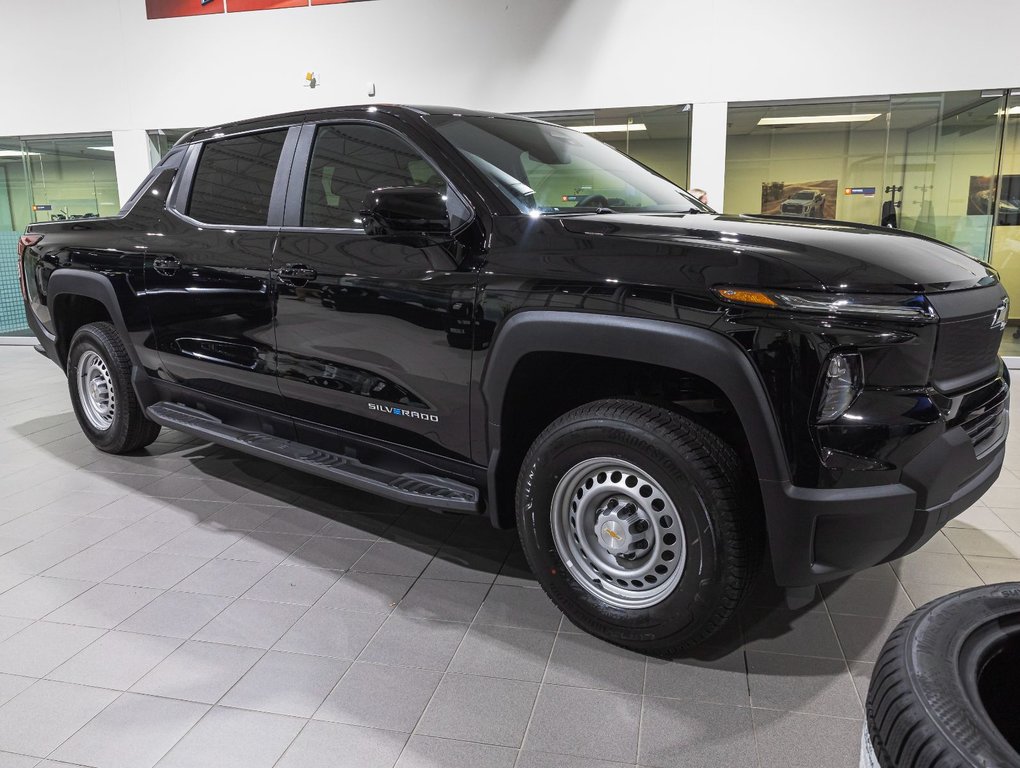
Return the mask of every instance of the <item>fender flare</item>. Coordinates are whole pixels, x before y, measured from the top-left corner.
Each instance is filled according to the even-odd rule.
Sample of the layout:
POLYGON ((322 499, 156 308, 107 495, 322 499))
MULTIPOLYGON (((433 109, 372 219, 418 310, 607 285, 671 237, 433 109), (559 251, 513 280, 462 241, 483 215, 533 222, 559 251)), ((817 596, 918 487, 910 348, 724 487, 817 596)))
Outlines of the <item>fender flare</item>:
POLYGON ((502 431, 502 415, 507 387, 516 366, 527 354, 537 352, 581 353, 662 366, 699 376, 719 387, 733 405, 748 441, 759 480, 789 482, 790 471, 774 412, 758 372, 742 349, 729 337, 709 329, 662 320, 536 309, 520 311, 510 316, 498 331, 483 368, 480 387, 485 404, 489 453, 488 477, 489 515, 495 525, 505 527, 498 510, 497 477, 502 431))
MULTIPOLYGON (((120 301, 114 284, 106 274, 82 269, 62 269, 54 272, 47 283, 47 299, 50 304, 54 327, 54 342, 56 346, 62 342, 57 331, 58 319, 53 310, 57 298, 63 295, 74 295, 87 297, 96 300, 105 307, 117 332, 120 336, 132 364, 132 384, 139 401, 144 404, 155 402, 158 398, 134 347, 124 319, 120 301)), ((66 357, 60 364, 66 369, 67 363, 66 357)), ((65 343, 70 344, 70 338, 65 343)))

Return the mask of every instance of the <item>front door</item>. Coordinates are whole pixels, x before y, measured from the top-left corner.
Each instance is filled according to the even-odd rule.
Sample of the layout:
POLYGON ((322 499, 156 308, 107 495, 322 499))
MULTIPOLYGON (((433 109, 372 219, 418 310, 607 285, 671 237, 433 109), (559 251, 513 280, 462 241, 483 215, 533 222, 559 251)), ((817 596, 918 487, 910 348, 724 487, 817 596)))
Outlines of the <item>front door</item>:
POLYGON ((471 353, 450 313, 454 304, 473 297, 475 277, 455 245, 417 247, 368 237, 362 228, 359 212, 367 192, 382 187, 433 185, 446 193, 453 222, 466 221, 470 210, 435 167, 398 132, 375 122, 356 121, 305 126, 295 159, 285 221, 274 257, 273 278, 277 298, 276 327, 279 382, 299 431, 307 441, 323 444, 323 437, 340 445, 344 434, 392 442, 453 458, 468 456, 468 407, 471 353))
POLYGON ((275 374, 274 355, 273 302, 270 281, 271 259, 281 217, 286 174, 277 179, 289 130, 282 129, 219 139, 189 148, 177 186, 156 232, 149 240, 145 272, 145 287, 153 329, 153 336, 162 364, 161 378, 191 389, 272 410, 283 410, 275 374), (281 201, 275 223, 271 215, 274 187, 281 201))

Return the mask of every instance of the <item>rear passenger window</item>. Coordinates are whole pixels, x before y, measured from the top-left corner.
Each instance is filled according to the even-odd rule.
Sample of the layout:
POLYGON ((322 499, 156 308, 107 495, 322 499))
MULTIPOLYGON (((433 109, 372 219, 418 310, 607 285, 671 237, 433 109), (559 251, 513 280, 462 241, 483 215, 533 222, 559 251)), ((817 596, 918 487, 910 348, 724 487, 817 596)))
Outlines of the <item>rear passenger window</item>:
POLYGON ((204 223, 240 226, 266 226, 273 185, 287 131, 279 130, 265 133, 248 135, 207 143, 203 148, 194 177, 187 215, 204 223))
MULTIPOLYGON (((385 129, 369 125, 325 125, 318 128, 312 153, 306 186, 302 219, 302 226, 330 228, 361 228, 360 212, 365 197, 374 188, 402 186, 432 186, 446 195, 447 184, 433 166, 400 137, 385 129)), ((457 214, 451 205, 451 216, 456 219, 457 214)))

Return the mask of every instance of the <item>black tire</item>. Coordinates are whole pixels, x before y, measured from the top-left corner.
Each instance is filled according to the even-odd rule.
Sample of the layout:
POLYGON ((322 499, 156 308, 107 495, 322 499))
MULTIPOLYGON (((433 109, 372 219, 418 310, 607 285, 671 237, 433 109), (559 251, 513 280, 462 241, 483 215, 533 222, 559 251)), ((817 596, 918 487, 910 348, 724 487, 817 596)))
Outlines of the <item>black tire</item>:
POLYGON ((922 606, 904 619, 890 635, 878 657, 868 692, 866 708, 867 729, 863 751, 868 752, 867 739, 881 768, 955 768, 959 766, 1020 766, 1020 721, 1017 717, 1016 692, 1020 686, 1020 582, 980 587, 949 595, 922 606))
MULTIPOLYGON (((575 625, 613 644, 655 655, 674 655, 703 643, 722 629, 737 609, 759 562, 761 517, 759 496, 749 489, 743 468, 734 450, 713 433, 684 416, 653 405, 628 400, 603 400, 584 405, 555 420, 533 443, 523 463, 517 485, 517 524, 526 558, 541 587, 575 625), (582 568, 567 565, 558 551, 552 520, 557 487, 562 479, 569 486, 574 471, 595 456, 621 460, 639 469, 664 492, 682 524, 678 532, 684 546, 684 564, 673 589, 652 606, 614 606, 577 580, 586 576, 582 568)), ((597 589, 606 589, 601 580, 590 577, 597 589)), ((599 473, 595 484, 607 481, 599 473)), ((604 580, 614 590, 612 579, 604 580)))
POLYGON ((82 431, 97 448, 105 452, 119 454, 134 452, 151 444, 160 433, 160 426, 146 418, 131 383, 132 363, 125 347, 113 325, 107 322, 95 322, 80 327, 72 338, 68 352, 67 375, 72 405, 82 431), (91 352, 99 356, 109 372, 116 405, 113 411, 111 424, 104 430, 91 423, 85 412, 79 390, 78 366, 84 355, 91 352))

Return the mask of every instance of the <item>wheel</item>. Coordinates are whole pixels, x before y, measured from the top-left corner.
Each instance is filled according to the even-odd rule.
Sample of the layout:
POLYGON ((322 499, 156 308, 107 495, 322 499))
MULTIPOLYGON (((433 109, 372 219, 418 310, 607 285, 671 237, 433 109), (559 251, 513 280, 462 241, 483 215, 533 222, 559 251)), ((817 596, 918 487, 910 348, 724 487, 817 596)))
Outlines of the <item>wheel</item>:
POLYGON ((633 401, 603 400, 580 407, 555 420, 533 443, 522 465, 517 486, 517 522, 525 556, 544 591, 577 626, 612 643, 648 653, 670 655, 698 645, 720 630, 733 614, 749 584, 758 561, 760 513, 756 494, 742 492, 747 485, 737 454, 716 435, 687 418, 659 407, 633 401))
POLYGON ((131 384, 132 363, 122 342, 112 324, 104 321, 81 326, 72 338, 68 354, 67 375, 72 405, 83 432, 96 447, 103 451, 118 454, 136 451, 152 443, 159 434, 160 426, 146 418, 131 384))
POLYGON ((1016 691, 1020 683, 1020 583, 1005 583, 975 588, 952 594, 926 604, 905 618, 889 636, 878 658, 868 692, 861 764, 884 768, 954 768, 958 766, 1020 766, 1020 720, 1017 716, 1016 691))

